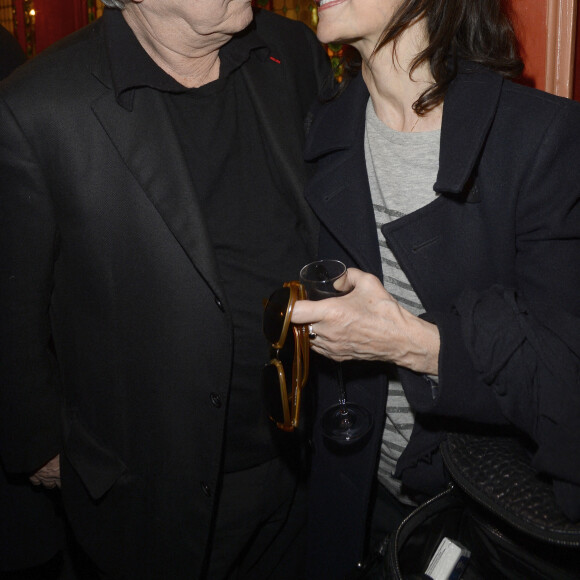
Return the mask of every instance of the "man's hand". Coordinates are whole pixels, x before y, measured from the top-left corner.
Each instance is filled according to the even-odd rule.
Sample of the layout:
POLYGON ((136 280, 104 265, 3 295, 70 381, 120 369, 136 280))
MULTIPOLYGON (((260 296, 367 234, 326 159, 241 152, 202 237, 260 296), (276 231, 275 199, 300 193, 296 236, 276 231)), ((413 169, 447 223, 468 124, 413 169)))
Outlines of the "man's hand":
POLYGON ((56 487, 61 488, 60 469, 60 455, 57 455, 42 467, 33 475, 29 479, 33 485, 41 485, 48 489, 52 489, 56 487))

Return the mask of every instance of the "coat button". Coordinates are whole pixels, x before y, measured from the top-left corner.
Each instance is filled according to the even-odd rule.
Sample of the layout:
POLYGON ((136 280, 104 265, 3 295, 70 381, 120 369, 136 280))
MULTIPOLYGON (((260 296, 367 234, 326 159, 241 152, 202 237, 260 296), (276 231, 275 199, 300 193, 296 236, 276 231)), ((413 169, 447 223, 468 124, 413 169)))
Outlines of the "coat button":
POLYGON ((211 403, 214 407, 219 408, 222 406, 222 401, 220 395, 216 393, 211 393, 210 396, 211 403))
POLYGON ((212 496, 211 495, 211 489, 209 485, 205 482, 202 481, 201 484, 201 488, 204 494, 208 497, 212 496))
POLYGON ((219 309, 223 312, 225 312, 225 308, 222 302, 219 298, 215 297, 215 302, 219 309))

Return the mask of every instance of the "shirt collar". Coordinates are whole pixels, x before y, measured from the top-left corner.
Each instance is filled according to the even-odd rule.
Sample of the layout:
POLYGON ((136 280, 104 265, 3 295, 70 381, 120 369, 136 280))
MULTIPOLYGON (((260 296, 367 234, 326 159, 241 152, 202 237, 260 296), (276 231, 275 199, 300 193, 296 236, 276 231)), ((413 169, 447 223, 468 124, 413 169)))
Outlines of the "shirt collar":
MULTIPOLYGON (((114 91, 118 104, 131 111, 135 90, 146 87, 155 89, 163 92, 178 93, 190 90, 179 83, 159 67, 144 50, 119 10, 106 8, 103 15, 107 50, 110 63, 114 91)), ((220 78, 226 78, 247 61, 254 53, 261 60, 265 60, 269 53, 268 47, 255 30, 253 22, 244 30, 236 35, 220 49, 220 78)))

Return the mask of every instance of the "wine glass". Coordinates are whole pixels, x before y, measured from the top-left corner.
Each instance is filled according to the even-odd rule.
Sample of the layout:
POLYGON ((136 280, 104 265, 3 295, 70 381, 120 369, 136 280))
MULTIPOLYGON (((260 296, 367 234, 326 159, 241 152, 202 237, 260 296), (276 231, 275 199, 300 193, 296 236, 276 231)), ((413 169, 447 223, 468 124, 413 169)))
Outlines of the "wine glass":
MULTIPOLYGON (((342 367, 340 363, 336 363, 336 371, 338 386, 338 403, 325 410, 321 419, 322 432, 325 437, 335 442, 342 444, 354 443, 362 438, 370 431, 373 421, 372 415, 367 409, 356 404, 347 402, 346 391, 342 374, 342 367)), ((304 287, 307 299, 315 301, 347 294, 352 288, 346 288, 344 284, 347 270, 345 264, 337 260, 324 259, 305 265, 300 272, 300 281, 304 287)))

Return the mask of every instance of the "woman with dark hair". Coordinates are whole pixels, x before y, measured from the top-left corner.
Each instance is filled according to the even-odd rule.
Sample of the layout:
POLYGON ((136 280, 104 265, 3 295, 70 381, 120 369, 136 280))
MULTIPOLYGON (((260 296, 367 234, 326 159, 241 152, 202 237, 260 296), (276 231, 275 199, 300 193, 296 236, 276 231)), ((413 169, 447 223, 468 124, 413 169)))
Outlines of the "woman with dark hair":
POLYGON ((550 479, 561 510, 572 520, 580 519, 580 330, 580 105, 509 81, 520 74, 522 66, 505 2, 498 0, 319 0, 319 40, 347 44, 357 50, 346 66, 346 79, 336 96, 319 105, 311 125, 305 156, 317 169, 304 194, 321 221, 319 256, 345 261, 353 290, 344 297, 296 303, 292 321, 309 325, 312 349, 320 356, 311 489, 310 578, 340 578, 360 560, 373 536, 393 530, 413 506, 446 487, 447 479, 438 448, 441 441, 452 431, 512 432, 529 444, 533 468, 550 479), (341 363, 349 400, 373 412, 374 428, 366 440, 340 449, 325 442, 318 417, 337 400, 334 360, 341 363))

